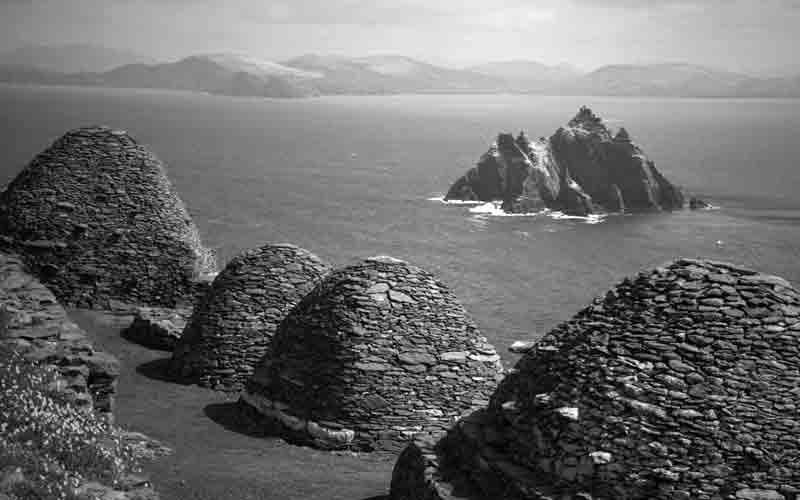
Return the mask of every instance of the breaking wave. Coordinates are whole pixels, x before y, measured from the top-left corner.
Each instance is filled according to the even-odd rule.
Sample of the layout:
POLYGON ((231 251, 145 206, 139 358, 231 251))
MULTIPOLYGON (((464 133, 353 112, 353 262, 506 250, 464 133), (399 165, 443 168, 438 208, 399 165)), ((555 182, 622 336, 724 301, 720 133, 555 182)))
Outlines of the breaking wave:
POLYGON ((597 224, 604 221, 608 214, 591 214, 587 216, 580 216, 564 214, 563 212, 546 209, 537 212, 517 213, 509 213, 502 210, 500 202, 488 202, 469 209, 469 213, 480 216, 505 217, 548 217, 554 220, 573 220, 580 221, 587 224, 597 224))
POLYGON ((532 217, 544 214, 546 210, 537 212, 523 213, 508 213, 502 210, 500 203, 494 202, 487 202, 469 209, 469 213, 476 214, 504 217, 532 217))
POLYGON ((456 200, 445 200, 443 195, 440 196, 432 197, 428 198, 428 201, 438 202, 449 205, 481 205, 486 202, 478 201, 456 200))

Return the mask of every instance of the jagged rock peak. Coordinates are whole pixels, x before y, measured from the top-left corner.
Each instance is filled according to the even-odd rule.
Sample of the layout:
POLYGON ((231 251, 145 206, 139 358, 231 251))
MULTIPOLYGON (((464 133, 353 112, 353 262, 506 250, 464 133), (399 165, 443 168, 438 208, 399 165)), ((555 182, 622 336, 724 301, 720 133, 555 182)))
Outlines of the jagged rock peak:
POLYGON ((524 355, 493 395, 489 407, 459 422, 436 446, 414 445, 402 455, 394 472, 392 499, 450 499, 433 491, 447 491, 443 483, 460 484, 464 498, 638 500, 651 499, 670 500, 700 498, 697 492, 708 492, 718 499, 796 499, 800 488, 800 462, 785 459, 799 454, 800 391, 800 294, 788 281, 733 264, 709 260, 681 259, 626 279, 537 342, 516 342, 513 348, 524 355))
POLYGON ((587 106, 582 106, 577 113, 568 123, 568 127, 581 127, 589 129, 592 129, 600 127, 605 128, 604 121, 587 106))
POLYGON ((521 213, 536 212, 545 209, 558 210, 573 215, 585 216, 594 212, 673 210, 683 208, 684 197, 680 189, 666 179, 638 146, 631 142, 627 130, 620 129, 615 138, 600 118, 584 105, 566 127, 561 127, 549 138, 532 143, 523 132, 515 140, 511 134, 499 134, 496 145, 482 156, 476 166, 454 182, 444 199, 491 202, 501 201, 503 211, 521 213))
POLYGON ((520 131, 520 132, 516 139, 517 144, 523 151, 527 151, 531 146, 531 142, 530 140, 524 131, 520 131))
POLYGON ((615 142, 631 142, 631 139, 629 134, 625 128, 621 127, 615 136, 614 139, 615 142))
POLYGON ((498 146, 501 150, 515 148, 517 144, 514 137, 512 133, 500 133, 497 138, 497 142, 498 146))

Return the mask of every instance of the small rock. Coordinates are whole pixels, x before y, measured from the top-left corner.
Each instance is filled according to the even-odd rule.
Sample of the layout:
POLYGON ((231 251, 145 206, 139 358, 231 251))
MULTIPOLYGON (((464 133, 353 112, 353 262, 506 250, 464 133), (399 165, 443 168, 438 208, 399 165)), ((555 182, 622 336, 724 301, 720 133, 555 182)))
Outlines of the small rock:
POLYGON ((395 290, 389 290, 389 299, 395 302, 406 303, 415 303, 415 300, 406 294, 395 290))
POLYGON ((741 489, 736 492, 736 498, 746 500, 786 500, 785 497, 775 490, 753 489, 741 489))
POLYGON ((450 352, 441 353, 440 358, 441 360, 447 362, 461 362, 466 360, 469 353, 465 351, 454 351, 450 352))
POLYGON ((537 342, 531 341, 514 341, 509 348, 510 352, 518 354, 524 354, 532 350, 535 346, 537 342))
POLYGON ((590 457, 593 463, 597 465, 604 465, 610 463, 612 460, 612 454, 608 452, 597 451, 589 454, 590 457))
POLYGON ((554 412, 564 418, 569 420, 576 421, 579 419, 579 408, 575 407, 561 407, 554 410, 554 412))
POLYGON ((376 294, 382 294, 388 292, 390 288, 388 284, 384 283, 378 283, 368 288, 364 293, 369 295, 376 294))

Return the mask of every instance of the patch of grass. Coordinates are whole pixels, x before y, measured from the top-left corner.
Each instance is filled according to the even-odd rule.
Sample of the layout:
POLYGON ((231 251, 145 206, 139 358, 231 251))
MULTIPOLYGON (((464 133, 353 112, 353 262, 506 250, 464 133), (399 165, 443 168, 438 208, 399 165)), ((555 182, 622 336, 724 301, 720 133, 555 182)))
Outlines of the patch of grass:
POLYGON ((60 382, 53 368, 31 364, 9 347, 0 346, 0 492, 19 500, 58 499, 67 500, 75 498, 75 489, 85 481, 92 480, 108 485, 115 485, 123 473, 136 469, 136 457, 131 447, 121 440, 120 431, 94 412, 81 409, 69 403, 59 394, 60 382))
POLYGON ((250 428, 237 419, 242 415, 235 411, 238 395, 221 393, 201 387, 168 382, 163 372, 170 354, 146 348, 128 341, 119 334, 133 319, 103 312, 72 309, 69 317, 85 331, 96 348, 114 355, 121 362, 114 410, 116 423, 126 429, 140 432, 174 448, 174 453, 142 461, 145 475, 152 481, 162 500, 376 500, 387 493, 396 457, 388 453, 334 453, 288 444, 281 439, 267 435, 262 428, 250 428))

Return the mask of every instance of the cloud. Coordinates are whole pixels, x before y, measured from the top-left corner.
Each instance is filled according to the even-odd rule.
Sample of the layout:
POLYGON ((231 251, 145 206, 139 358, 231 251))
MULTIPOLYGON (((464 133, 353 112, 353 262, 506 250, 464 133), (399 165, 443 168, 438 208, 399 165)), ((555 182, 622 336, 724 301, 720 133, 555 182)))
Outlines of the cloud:
POLYGON ((436 2, 413 0, 378 1, 374 0, 334 0, 323 2, 316 0, 271 1, 268 2, 244 0, 238 7, 244 16, 251 20, 267 24, 362 25, 427 25, 447 22, 457 24, 481 24, 490 25, 521 18, 531 20, 550 15, 548 9, 536 8, 536 2, 510 1, 499 2, 488 7, 485 1, 465 0, 461 1, 443 0, 436 2))
MULTIPOLYGON (((169 12, 205 11, 210 18, 237 18, 252 23, 271 24, 324 25, 426 25, 441 23, 495 25, 503 21, 511 22, 515 20, 532 21, 550 19, 554 11, 555 0, 499 0, 489 4, 484 0, 440 0, 433 2, 425 0, 229 0, 223 3, 215 0, 71 0, 73 7, 90 9, 92 5, 103 5, 134 6, 138 9, 169 12)), ((45 0, 10 0, 20 2, 49 1, 45 0)))
POLYGON ((590 5, 604 7, 633 8, 642 9, 648 9, 659 8, 668 5, 678 3, 695 3, 699 0, 652 0, 648 1, 636 0, 572 0, 572 3, 579 5, 590 5))
POLYGON ((566 61, 589 68, 608 63, 623 62, 677 60, 737 68, 752 66, 775 66, 795 60, 793 47, 797 46, 800 21, 800 0, 491 0, 225 0, 0 0, 0 49, 30 44, 90 43, 132 49, 161 58, 172 59, 199 52, 241 52, 279 60, 306 52, 339 53, 343 54, 396 53, 442 61, 463 59, 480 60, 523 58, 554 62, 566 61))
POLYGON ((738 9, 747 8, 764 11, 787 10, 793 10, 800 9, 800 0, 571 0, 572 4, 578 7, 642 10, 686 9, 694 11, 719 8, 728 9, 738 9))

